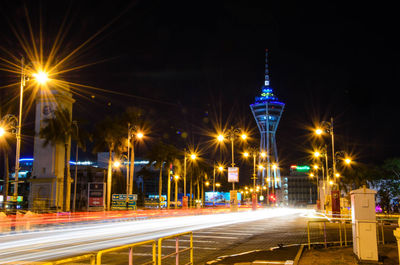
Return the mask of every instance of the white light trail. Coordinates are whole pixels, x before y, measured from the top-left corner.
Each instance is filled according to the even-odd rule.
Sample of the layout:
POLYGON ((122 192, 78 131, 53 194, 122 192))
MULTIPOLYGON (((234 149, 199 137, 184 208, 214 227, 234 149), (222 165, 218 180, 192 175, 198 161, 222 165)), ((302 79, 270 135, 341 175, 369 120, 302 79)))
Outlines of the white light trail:
MULTIPOLYGON (((65 257, 74 256, 89 252, 146 240, 158 238, 178 233, 244 222, 254 221, 264 219, 284 216, 295 215, 308 212, 308 210, 284 208, 285 209, 276 208, 262 210, 243 212, 178 217, 174 217, 155 219, 150 219, 139 221, 125 221, 117 222, 99 223, 88 225, 77 225, 62 229, 56 229, 47 231, 27 232, 16 234, 9 234, 0 236, 0 264, 5 264, 24 261, 29 265, 29 262, 45 260, 58 259, 65 257)), ((207 236, 203 235, 202 238, 207 236)))

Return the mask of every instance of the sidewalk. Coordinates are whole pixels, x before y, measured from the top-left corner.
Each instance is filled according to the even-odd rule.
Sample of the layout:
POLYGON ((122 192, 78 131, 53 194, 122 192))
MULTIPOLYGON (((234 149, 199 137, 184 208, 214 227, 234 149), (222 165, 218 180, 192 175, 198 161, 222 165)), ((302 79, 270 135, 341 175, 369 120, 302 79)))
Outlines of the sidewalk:
POLYGON ((390 265, 399 264, 397 244, 388 244, 384 245, 378 245, 379 263, 358 263, 356 258, 353 252, 352 246, 348 247, 333 247, 317 249, 313 249, 309 250, 305 248, 303 253, 298 264, 301 265, 336 265, 359 264, 379 264, 390 265))

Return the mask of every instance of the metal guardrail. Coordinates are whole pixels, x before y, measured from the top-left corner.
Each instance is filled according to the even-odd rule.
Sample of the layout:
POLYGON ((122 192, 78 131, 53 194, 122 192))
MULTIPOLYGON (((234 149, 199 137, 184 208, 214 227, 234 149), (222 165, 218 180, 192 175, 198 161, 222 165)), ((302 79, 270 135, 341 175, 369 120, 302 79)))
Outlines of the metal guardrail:
MULTIPOLYGON (((343 218, 336 218, 328 220, 311 220, 307 221, 307 229, 308 247, 310 250, 311 246, 310 225, 312 223, 323 223, 324 245, 326 249, 328 243, 333 243, 340 244, 340 246, 347 246, 353 240, 347 240, 347 232, 346 225, 352 224, 351 219, 343 218), (327 242, 327 233, 326 224, 329 223, 338 226, 339 241, 333 241, 327 242)), ((384 222, 396 221, 397 223, 398 218, 377 218, 377 221, 372 221, 372 222, 377 224, 377 240, 378 244, 384 245, 385 243, 384 226, 384 222)), ((371 221, 364 221, 367 222, 371 222, 371 221)), ((387 217, 387 215, 384 216, 387 217)))
POLYGON ((152 264, 153 265, 161 265, 163 260, 170 257, 175 256, 176 264, 179 265, 180 254, 187 251, 190 251, 190 255, 189 262, 184 265, 193 265, 193 232, 187 232, 164 237, 158 239, 158 261, 157 258, 157 243, 155 240, 151 240, 134 243, 112 248, 107 249, 99 251, 96 253, 89 254, 68 258, 56 261, 42 263, 41 265, 47 265, 70 264, 73 262, 80 261, 90 261, 90 265, 101 265, 103 255, 107 253, 122 250, 129 249, 129 265, 133 265, 133 248, 148 245, 152 246, 152 260, 141 264, 142 265, 152 264), (172 239, 170 238, 175 238, 175 252, 164 256, 162 256, 162 242, 167 239, 172 239), (179 249, 179 238, 186 235, 190 235, 190 246, 183 249, 179 249))
POLYGON ((56 261, 43 263, 42 265, 52 265, 65 264, 69 264, 72 262, 81 261, 85 261, 89 260, 90 261, 90 265, 95 265, 95 254, 85 254, 87 255, 75 256, 77 257, 68 258, 56 261))
POLYGON ((193 265, 193 232, 186 232, 184 233, 178 234, 161 238, 158 241, 158 265, 162 265, 162 260, 163 260, 170 257, 175 256, 176 261, 176 265, 180 265, 179 264, 180 253, 187 252, 185 251, 190 251, 190 255, 189 262, 184 264, 187 265, 193 265), (172 239, 170 238, 175 238, 176 242, 175 247, 175 252, 172 253, 164 256, 162 256, 162 244, 163 240, 168 239, 172 239), (184 236, 186 235, 190 235, 190 246, 187 248, 179 250, 179 237, 184 236))
POLYGON ((106 253, 120 250, 129 249, 129 265, 133 265, 133 248, 140 246, 152 244, 152 260, 148 262, 142 263, 142 265, 151 264, 157 265, 156 264, 156 241, 154 240, 147 240, 149 241, 145 241, 126 245, 122 246, 99 251, 96 256, 96 263, 97 265, 101 265, 101 263, 102 255, 106 253))
POLYGON ((308 244, 308 248, 311 249, 311 244, 310 227, 310 223, 323 223, 324 239, 324 245, 326 249, 328 243, 327 238, 326 223, 338 224, 339 242, 340 246, 347 246, 348 241, 347 239, 347 235, 346 224, 350 222, 347 220, 340 220, 336 223, 332 223, 331 221, 327 220, 311 220, 307 221, 307 232, 308 244), (343 230, 343 234, 342 236, 342 232, 343 230))

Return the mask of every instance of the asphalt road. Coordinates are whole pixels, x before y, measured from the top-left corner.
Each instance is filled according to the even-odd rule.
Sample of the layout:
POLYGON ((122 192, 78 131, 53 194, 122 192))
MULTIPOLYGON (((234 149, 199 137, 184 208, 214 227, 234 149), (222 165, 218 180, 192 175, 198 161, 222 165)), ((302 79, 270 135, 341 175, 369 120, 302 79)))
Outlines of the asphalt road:
MULTIPOLYGON (((91 224, 77 224, 64 227, 49 227, 48 231, 26 232, 21 232, 14 234, 8 234, 0 236, 0 264, 40 264, 39 262, 74 256, 112 247, 151 239, 155 239, 165 236, 188 231, 194 231, 194 242, 195 264, 200 264, 221 255, 230 254, 260 248, 272 247, 279 243, 287 244, 299 242, 298 234, 302 233, 304 238, 304 231, 305 218, 299 217, 305 210, 275 208, 255 211, 194 216, 174 217, 137 221, 119 221, 91 224)), ((104 264, 127 264, 127 251, 110 253, 104 257, 104 264)), ((135 250, 135 257, 142 260, 149 257, 152 250, 148 247, 143 247, 135 250)), ((163 249, 174 251, 175 243, 172 239, 166 241, 163 249)), ((180 240, 181 245, 189 242, 188 237, 180 240)))
MULTIPOLYGON (((0 236, 0 264, 39 264, 43 261, 55 260, 78 255, 125 244, 147 240, 189 231, 193 231, 194 264, 205 264, 222 256, 242 253, 255 250, 263 250, 280 245, 305 244, 307 240, 307 220, 311 220, 308 215, 312 211, 289 209, 268 209, 263 210, 235 213, 163 218, 159 219, 137 221, 125 220, 92 224, 77 224, 64 226, 49 227, 48 231, 24 232, 0 236)), ((102 264, 127 264, 128 258, 128 250, 114 251, 104 255, 102 264)), ((151 259, 151 245, 140 247, 134 249, 134 264, 138 264, 151 259)), ((324 240, 324 227, 322 223, 316 223, 312 227, 311 236, 312 242, 320 242, 324 240)), ((329 223, 326 226, 327 241, 339 241, 337 224, 329 223)), ((175 251, 176 245, 175 239, 167 239, 163 244, 163 257, 175 251)), ((190 241, 188 235, 179 239, 180 250, 188 247, 190 241)), ((180 255, 181 265, 188 262, 188 253, 180 255)), ((163 264, 175 264, 175 257, 164 260, 163 264)), ((351 226, 350 223, 347 227, 347 238, 351 241, 351 226)), ((391 240, 389 236, 393 227, 387 226, 386 240, 391 240)), ((71 264, 89 264, 80 262, 71 264)))

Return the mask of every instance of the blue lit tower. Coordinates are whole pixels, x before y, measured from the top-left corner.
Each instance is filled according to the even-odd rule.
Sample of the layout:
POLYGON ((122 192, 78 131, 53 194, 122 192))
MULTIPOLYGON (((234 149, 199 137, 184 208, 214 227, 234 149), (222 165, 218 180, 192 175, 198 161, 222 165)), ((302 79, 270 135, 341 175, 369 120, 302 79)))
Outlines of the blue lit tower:
MULTIPOLYGON (((285 104, 279 101, 277 97, 273 94, 273 90, 270 84, 268 65, 268 48, 266 51, 265 78, 264 84, 261 89, 261 96, 255 97, 255 101, 250 107, 260 132, 260 151, 263 151, 267 153, 267 166, 265 171, 266 173, 266 177, 271 180, 270 186, 272 182, 272 177, 274 178, 275 188, 277 188, 281 186, 280 172, 279 167, 277 169, 273 169, 273 163, 279 164, 276 140, 276 133, 284 108, 285 104)), ((265 176, 263 171, 262 183, 264 186, 265 176)))

